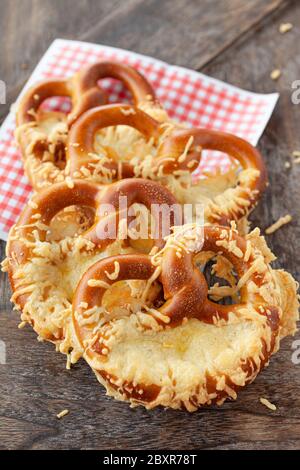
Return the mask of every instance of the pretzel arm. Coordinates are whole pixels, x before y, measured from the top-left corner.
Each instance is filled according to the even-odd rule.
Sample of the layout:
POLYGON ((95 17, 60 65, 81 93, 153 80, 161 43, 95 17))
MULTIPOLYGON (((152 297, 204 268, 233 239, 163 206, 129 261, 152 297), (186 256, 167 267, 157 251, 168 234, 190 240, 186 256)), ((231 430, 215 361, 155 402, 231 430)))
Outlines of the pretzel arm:
MULTIPOLYGON (((159 123, 137 107, 117 104, 118 105, 109 105, 93 109, 84 114, 75 124, 70 131, 67 157, 70 162, 70 173, 73 174, 79 171, 83 166, 88 168, 91 161, 90 154, 94 152, 94 142, 96 133, 100 130, 110 126, 125 125, 133 128, 139 131, 148 141, 152 137, 157 145, 162 129, 159 123)), ((153 169, 156 174, 162 168, 164 174, 170 174, 177 170, 183 170, 191 172, 198 166, 202 152, 195 148, 191 151, 187 151, 186 147, 191 136, 185 132, 175 131, 172 135, 165 140, 158 148, 157 155, 153 160, 153 169)), ((105 167, 117 174, 120 163, 122 177, 134 177, 134 167, 129 163, 112 161, 105 163, 105 167)))
POLYGON ((185 253, 180 257, 176 257, 176 250, 172 248, 167 248, 163 256, 161 277, 167 302, 160 309, 162 313, 170 317, 170 325, 176 325, 186 318, 194 317, 207 323, 214 323, 220 320, 229 321, 229 313, 238 312, 249 304, 255 308, 259 314, 267 316, 273 329, 278 329, 279 321, 279 313, 278 308, 271 305, 267 305, 259 293, 253 293, 248 286, 251 282, 259 288, 267 282, 267 267, 260 263, 257 268, 251 272, 253 264, 258 261, 252 253, 247 261, 245 261, 246 241, 236 233, 228 228, 215 226, 204 226, 204 243, 201 251, 211 251, 222 254, 231 262, 240 278, 251 271, 246 283, 241 288, 241 303, 227 306, 217 304, 207 299, 208 288, 204 276, 193 266, 192 259, 199 252, 185 253))
MULTIPOLYGON (((70 173, 71 175, 82 167, 88 167, 91 160, 89 154, 94 152, 94 141, 96 132, 109 126, 122 125, 126 125, 134 128, 141 132, 146 139, 153 137, 156 141, 159 136, 159 123, 138 108, 128 105, 108 105, 93 109, 85 113, 72 127, 69 136, 69 140, 67 154, 67 158, 70 162, 70 173)), ((130 164, 122 163, 122 176, 129 177, 134 175, 134 169, 130 164)), ((105 166, 111 170, 118 171, 118 163, 114 161, 106 162, 105 166)))
POLYGON ((141 74, 135 69, 127 65, 115 62, 109 62, 103 61, 91 65, 81 71, 77 75, 77 79, 80 86, 81 92, 91 88, 96 87, 99 80, 110 77, 122 81, 133 97, 133 101, 136 106, 140 103, 149 100, 156 101, 155 93, 152 87, 142 74, 141 74))
MULTIPOLYGON (((125 179, 108 186, 98 199, 99 210, 96 213, 96 221, 94 225, 85 235, 87 237, 99 246, 104 247, 113 241, 108 238, 105 231, 108 219, 111 215, 104 217, 100 215, 101 207, 109 205, 115 209, 116 221, 117 229, 119 225, 121 217, 128 214, 120 214, 120 206, 121 198, 125 198, 127 209, 135 203, 144 204, 150 212, 153 206, 168 208, 168 214, 169 220, 164 220, 165 226, 167 222, 169 228, 182 222, 182 217, 181 207, 177 202, 176 198, 172 195, 168 189, 153 181, 147 180, 140 178, 134 178, 130 179, 125 179)), ((161 218, 160 212, 153 212, 158 236, 154 238, 155 245, 161 248, 164 244, 163 224, 161 218)))
POLYGON ((68 97, 72 95, 72 90, 68 81, 63 79, 54 79, 42 81, 36 84, 26 91, 22 97, 19 104, 17 114, 17 125, 19 126, 26 123, 32 122, 36 120, 35 114, 38 110, 42 103, 47 99, 56 96, 63 96, 68 97))
POLYGON ((177 131, 173 139, 169 139, 164 142, 160 150, 160 158, 163 162, 164 154, 169 155, 176 153, 176 145, 183 150, 190 140, 191 144, 189 148, 184 162, 187 168, 191 167, 192 172, 197 167, 201 150, 213 150, 225 153, 240 163, 244 171, 240 175, 238 183, 235 188, 230 188, 230 192, 225 199, 223 197, 215 198, 207 209, 206 217, 209 222, 228 226, 231 220, 238 219, 247 214, 253 209, 267 185, 267 172, 261 154, 248 142, 236 136, 227 133, 206 129, 192 129, 190 130, 177 131))

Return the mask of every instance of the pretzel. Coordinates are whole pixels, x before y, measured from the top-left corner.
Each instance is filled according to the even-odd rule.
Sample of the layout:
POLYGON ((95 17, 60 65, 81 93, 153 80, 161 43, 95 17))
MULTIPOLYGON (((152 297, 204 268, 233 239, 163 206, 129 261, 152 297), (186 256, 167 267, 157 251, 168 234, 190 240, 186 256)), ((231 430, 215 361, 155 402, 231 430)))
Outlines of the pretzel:
MULTIPOLYGON (((205 226, 202 251, 195 241, 195 252, 188 249, 191 236, 190 231, 181 238, 171 236, 162 250, 154 256, 130 254, 114 256, 98 261, 87 270, 78 285, 73 300, 73 323, 76 336, 84 351, 84 357, 95 372, 98 379, 106 388, 109 394, 119 399, 150 408, 160 405, 193 411, 201 405, 215 403, 221 404, 227 398, 235 398, 238 389, 253 381, 257 374, 268 362, 271 355, 278 349, 283 311, 287 290, 270 266, 271 255, 264 242, 257 232, 244 239, 233 229, 217 226, 205 226), (115 282, 134 279, 153 280, 156 274, 162 285, 165 298, 160 306, 115 319, 102 307, 102 300, 105 293, 115 282), (209 300, 207 283, 203 275, 192 262, 201 251, 224 256, 239 275, 240 302, 234 305, 227 306, 217 304, 209 300), (112 277, 106 274, 115 271, 116 275, 112 277), (258 245, 253 241, 259 237, 258 245)), ((297 317, 298 305, 295 280, 289 278, 289 288, 295 303, 293 315, 293 329, 297 317)))
MULTIPOLYGON (((157 183, 147 180, 133 179, 118 182, 104 189, 90 182, 77 180, 71 189, 66 182, 56 184, 38 193, 24 210, 17 224, 11 231, 7 247, 7 268, 13 293, 12 300, 17 308, 22 310, 21 320, 30 323, 41 338, 59 344, 63 343, 63 351, 72 343, 68 326, 70 316, 72 296, 77 283, 87 267, 98 259, 117 253, 137 252, 133 248, 118 238, 118 228, 125 210, 120 207, 119 196, 127 196, 128 209, 135 203, 142 204, 150 209, 152 203, 172 205, 177 201, 168 190, 157 183), (51 223, 55 217, 68 207, 83 206, 95 211, 94 221, 90 227, 86 227, 76 236, 62 236, 61 240, 53 240, 51 223), (107 203, 116 210, 116 233, 111 234, 107 230, 112 213, 107 213, 107 203)), ((152 241, 160 249, 163 245, 163 229, 160 223, 160 215, 152 214, 158 227, 157 236, 152 241)), ((174 215, 170 214, 171 224, 174 225, 174 215)))
POLYGON ((21 148, 25 164, 25 169, 34 188, 39 189, 47 184, 63 180, 64 176, 62 172, 65 159, 65 148, 68 130, 83 112, 91 108, 107 102, 107 94, 98 87, 97 83, 102 78, 111 77, 121 80, 132 94, 133 102, 137 105, 146 103, 155 103, 155 96, 152 88, 143 76, 133 68, 123 64, 103 61, 86 67, 69 79, 48 79, 40 82, 31 87, 22 97, 18 107, 16 138, 21 148), (63 96, 70 97, 72 101, 72 110, 66 117, 63 113, 51 112, 40 112, 40 106, 45 100, 55 96, 63 96))
POLYGON ((110 175, 110 180, 136 176, 136 167, 132 162, 114 160, 114 155, 108 152, 108 156, 98 160, 100 171, 97 167, 97 157, 95 153, 95 135, 102 129, 112 126, 126 125, 139 131, 147 140, 152 139, 156 145, 160 144, 156 155, 152 161, 152 172, 154 176, 160 173, 171 174, 179 170, 191 172, 195 170, 199 163, 199 154, 196 150, 188 152, 183 161, 180 161, 180 157, 184 153, 188 140, 185 133, 178 131, 173 133, 160 142, 160 138, 165 132, 160 123, 138 108, 133 106, 116 104, 97 107, 84 114, 76 123, 70 131, 69 138, 67 156, 71 176, 82 177, 96 179, 100 176, 100 182, 107 171, 110 175))
POLYGON ((193 185, 186 185, 186 179, 183 185, 176 183, 176 175, 189 175, 198 167, 202 150, 216 150, 227 153, 231 157, 240 163, 243 169, 239 175, 234 188, 226 187, 218 197, 205 198, 205 220, 211 223, 218 223, 227 226, 231 220, 238 220, 246 216, 254 208, 266 186, 267 178, 265 166, 260 154, 251 144, 240 138, 230 134, 207 129, 169 129, 165 136, 165 127, 136 107, 127 105, 108 105, 90 110, 76 122, 70 133, 67 155, 71 175, 102 181, 107 176, 107 182, 124 177, 141 176, 159 180, 178 196, 183 203, 197 203, 197 192, 204 184, 202 180, 193 185), (149 163, 141 158, 138 166, 135 158, 128 162, 118 159, 112 149, 107 149, 106 155, 98 157, 95 153, 95 136, 100 130, 110 126, 126 125, 138 130, 147 140, 152 139, 156 147, 155 154, 151 159, 151 167, 146 175, 145 168, 149 163))

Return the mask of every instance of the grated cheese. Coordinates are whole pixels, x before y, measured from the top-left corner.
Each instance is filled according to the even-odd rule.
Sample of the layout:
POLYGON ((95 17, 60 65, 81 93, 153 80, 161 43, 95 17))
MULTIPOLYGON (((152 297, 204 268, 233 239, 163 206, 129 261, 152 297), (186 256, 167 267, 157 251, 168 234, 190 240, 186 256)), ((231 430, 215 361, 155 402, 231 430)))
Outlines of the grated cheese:
POLYGON ((272 404, 270 401, 265 398, 261 397, 263 398, 260 398, 260 402, 269 409, 273 411, 277 410, 277 409, 276 405, 272 404))
POLYGON ((60 419, 67 415, 68 413, 69 415, 69 410, 67 409, 65 409, 63 410, 55 416, 59 419, 60 419))
POLYGON ((114 261, 114 271, 111 273, 110 273, 105 270, 105 273, 108 278, 108 279, 112 280, 116 280, 118 278, 120 271, 120 264, 116 261, 114 261))
POLYGON ((282 34, 284 34, 288 32, 293 29, 293 24, 291 23, 284 23, 280 24, 279 28, 279 32, 282 34))
POLYGON ((286 215, 281 217, 273 224, 266 229, 265 232, 268 235, 273 233, 283 226, 283 225, 287 224, 292 221, 292 216, 289 214, 286 215))

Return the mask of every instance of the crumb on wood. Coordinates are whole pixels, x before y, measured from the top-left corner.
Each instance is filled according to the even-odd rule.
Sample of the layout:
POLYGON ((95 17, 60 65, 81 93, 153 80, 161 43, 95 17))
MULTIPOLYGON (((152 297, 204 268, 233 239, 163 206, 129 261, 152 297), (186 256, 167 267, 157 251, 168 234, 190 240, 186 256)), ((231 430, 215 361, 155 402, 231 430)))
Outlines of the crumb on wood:
POLYGON ((281 217, 275 222, 275 223, 268 227, 265 231, 266 234, 271 234, 273 233, 284 225, 287 224, 292 221, 292 216, 289 214, 286 215, 281 217))
POLYGON ((279 69, 275 69, 271 72, 270 77, 272 80, 276 80, 279 79, 280 75, 281 77, 281 70, 279 69))
POLYGON ((272 403, 267 399, 262 397, 261 399, 260 397, 260 402, 269 409, 273 411, 276 411, 277 409, 276 405, 272 403))
POLYGON ((288 32, 293 29, 293 24, 291 23, 281 23, 279 27, 279 32, 282 34, 284 34, 288 32))
POLYGON ((63 410, 55 416, 59 419, 60 419, 67 415, 68 413, 69 415, 69 410, 67 409, 65 409, 63 410))

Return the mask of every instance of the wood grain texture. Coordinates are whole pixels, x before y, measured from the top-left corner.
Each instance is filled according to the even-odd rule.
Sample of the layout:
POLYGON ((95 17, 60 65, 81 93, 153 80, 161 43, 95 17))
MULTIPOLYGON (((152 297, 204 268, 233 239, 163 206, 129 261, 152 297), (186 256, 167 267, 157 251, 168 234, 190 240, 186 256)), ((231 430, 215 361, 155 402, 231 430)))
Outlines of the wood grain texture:
MULTIPOLYGON (((255 224, 266 227, 286 212, 294 215, 293 223, 267 238, 278 256, 277 266, 284 266, 299 279, 300 275, 299 235, 300 165, 293 165, 288 171, 284 165, 293 150, 300 149, 300 135, 298 129, 300 106, 291 104, 291 82, 300 78, 299 40, 300 36, 300 2, 230 0, 226 1, 113 1, 83 1, 74 3, 70 1, 42 1, 1 1, 0 29, 5 38, 0 53, 0 77, 8 83, 10 101, 14 100, 20 87, 39 58, 55 36, 89 40, 134 50, 197 69, 238 86, 259 92, 281 91, 281 99, 273 117, 260 143, 260 148, 267 161, 271 185, 252 217, 255 224), (279 35, 278 28, 280 23, 290 21, 296 25, 287 35, 279 35), (282 77, 275 83, 269 77, 271 70, 278 67, 282 69, 282 77), (20 67, 25 61, 29 65, 26 71, 20 67)), ((74 448, 115 449, 300 449, 300 367, 291 363, 292 339, 285 340, 279 354, 273 358, 270 365, 255 382, 240 394, 236 402, 226 404, 221 408, 204 409, 191 415, 186 413, 160 409, 149 412, 139 408, 132 410, 125 405, 106 397, 87 366, 82 361, 70 371, 65 370, 64 357, 55 353, 51 345, 38 343, 31 329, 17 330, 18 314, 11 313, 10 294, 6 276, 1 273, 0 324, 0 339, 7 344, 7 365, 0 365, 1 410, 0 415, 0 448, 49 449, 74 448), (275 413, 258 403, 261 396, 267 397, 279 407, 275 413), (54 416, 65 407, 71 413, 60 421, 54 416)), ((6 108, 0 107, 0 117, 5 114, 6 108)), ((4 256, 4 243, 1 243, 1 255, 4 256)))

